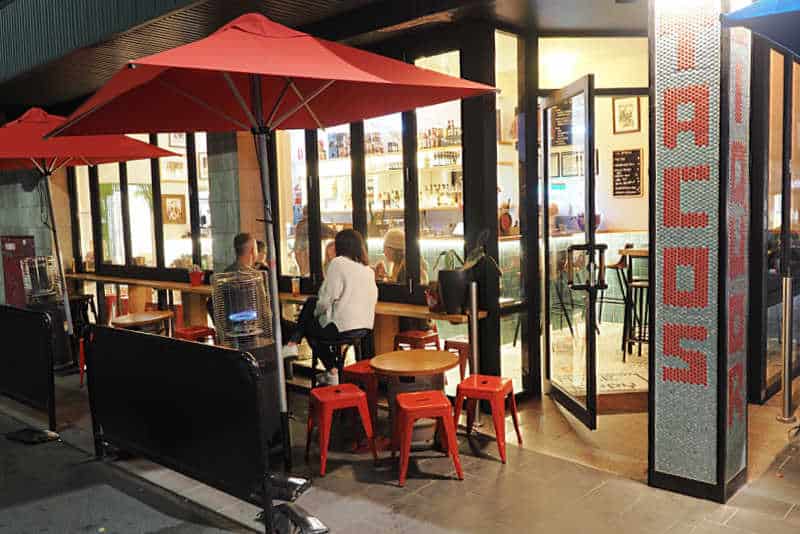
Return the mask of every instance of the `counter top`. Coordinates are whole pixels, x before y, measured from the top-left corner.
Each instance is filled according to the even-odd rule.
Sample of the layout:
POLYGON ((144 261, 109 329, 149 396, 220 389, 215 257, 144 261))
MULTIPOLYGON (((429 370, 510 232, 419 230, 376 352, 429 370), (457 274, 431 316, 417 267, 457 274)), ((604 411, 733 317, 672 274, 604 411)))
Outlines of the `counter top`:
MULTIPOLYGON (((193 286, 185 282, 175 282, 159 280, 150 280, 103 275, 91 273, 66 273, 66 279, 149 287, 156 289, 181 291, 181 292, 206 296, 211 296, 211 285, 206 285, 193 286)), ((466 324, 469 318, 468 314, 457 314, 433 313, 424 305, 379 301, 376 307, 376 315, 383 315, 424 319, 431 319, 449 322, 453 324, 466 324)), ((281 292, 279 297, 282 303, 302 304, 310 295, 304 294, 296 295, 281 292)), ((482 309, 478 314, 479 320, 487 317, 488 313, 482 309)))

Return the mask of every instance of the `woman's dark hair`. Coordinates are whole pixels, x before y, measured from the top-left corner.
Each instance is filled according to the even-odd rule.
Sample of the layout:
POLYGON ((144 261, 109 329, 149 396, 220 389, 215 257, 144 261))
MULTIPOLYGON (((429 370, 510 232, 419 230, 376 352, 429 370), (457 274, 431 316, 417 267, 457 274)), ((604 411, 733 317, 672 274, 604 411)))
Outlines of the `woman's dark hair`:
POLYGON ((356 262, 368 265, 368 258, 365 243, 363 237, 358 231, 351 229, 346 229, 337 233, 335 237, 335 246, 336 256, 344 256, 356 262))

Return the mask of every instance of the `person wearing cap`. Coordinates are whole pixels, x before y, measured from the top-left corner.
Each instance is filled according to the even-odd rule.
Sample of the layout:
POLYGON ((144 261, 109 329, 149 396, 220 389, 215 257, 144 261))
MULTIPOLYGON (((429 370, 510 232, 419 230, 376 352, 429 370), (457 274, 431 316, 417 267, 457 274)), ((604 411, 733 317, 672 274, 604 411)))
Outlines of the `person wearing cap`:
MULTIPOLYGON (((406 279, 405 235, 403 229, 395 228, 387 231, 384 237, 384 253, 385 261, 379 261, 375 267, 376 279, 387 283, 398 284, 404 284, 406 279), (390 270, 387 270, 386 263, 390 264, 390 270)), ((414 330, 428 330, 431 326, 431 321, 424 319, 417 319, 401 317, 399 321, 399 327, 401 331, 414 330)), ((421 258, 420 272, 421 282, 424 286, 428 284, 427 263, 421 258)))

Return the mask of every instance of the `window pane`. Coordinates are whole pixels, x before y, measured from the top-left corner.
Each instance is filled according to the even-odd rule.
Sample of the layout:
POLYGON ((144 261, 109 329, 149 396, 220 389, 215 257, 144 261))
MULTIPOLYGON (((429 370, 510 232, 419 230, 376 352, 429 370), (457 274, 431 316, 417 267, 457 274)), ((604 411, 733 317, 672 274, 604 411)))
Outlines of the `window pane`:
POLYGON ((321 226, 323 273, 329 261, 335 257, 335 251, 333 247, 333 239, 337 231, 353 227, 352 204, 350 141, 350 124, 344 124, 317 131, 318 141, 319 173, 320 205, 322 228, 321 226))
POLYGON ((308 234, 307 205, 308 200, 305 132, 301 130, 288 130, 276 132, 277 163, 281 259, 281 275, 309 277, 310 273, 309 240, 308 234))
POLYGON ((767 363, 766 382, 768 386, 780 381, 781 363, 781 341, 780 336, 782 315, 781 311, 780 252, 780 236, 782 217, 782 171, 783 149, 783 86, 784 82, 783 55, 771 50, 770 57, 769 147, 768 175, 767 220, 765 240, 767 248, 767 271, 765 284, 767 307, 767 363))
POLYGON ((201 268, 205 270, 209 270, 213 268, 213 263, 211 214, 209 200, 209 174, 207 144, 207 138, 206 133, 195 133, 195 141, 197 162, 199 207, 200 223, 201 268))
POLYGON ((75 168, 77 199, 79 231, 80 231, 81 255, 84 267, 88 271, 95 271, 94 245, 90 201, 89 172, 87 166, 80 166, 75 168))
MULTIPOLYGON (((431 277, 437 276, 432 271, 439 253, 452 248, 461 256, 463 252, 463 184, 461 134, 461 100, 456 100, 416 109, 417 133, 417 157, 420 218, 421 283, 425 285, 431 277)), ((460 77, 460 54, 458 50, 415 60, 417 66, 453 76, 460 77)))
POLYGON ((125 265, 125 258, 122 207, 119 168, 119 164, 115 163, 98 165, 101 227, 102 234, 103 262, 106 264, 125 265))
POLYGON ((189 269, 193 266, 192 255, 192 244, 189 208, 188 165, 186 155, 186 133, 157 134, 158 146, 182 155, 159 159, 164 240, 164 259, 166 268, 180 268, 189 269))
POLYGON ((502 272, 500 291, 501 304, 522 300, 520 219, 520 170, 518 152, 518 137, 517 120, 519 96, 518 81, 518 38, 514 35, 495 31, 495 77, 496 87, 500 90, 496 97, 496 114, 498 207, 499 261, 502 272))
POLYGON ((648 37, 598 37, 585 38, 559 37, 539 39, 539 86, 543 89, 557 89, 565 86, 587 74, 594 74, 596 88, 648 87, 648 37))
POLYGON ((405 284, 404 255, 405 248, 404 225, 404 195, 402 125, 402 115, 398 113, 364 121, 364 126, 367 220, 367 238, 370 264, 375 265, 380 279, 385 283, 405 284))
MULTIPOLYGON (((153 207, 153 192, 150 159, 140 160, 126 162, 128 186, 128 200, 129 204, 132 260, 134 265, 151 266, 156 266, 155 241, 153 207)), ((150 138, 146 134, 128 136, 147 143, 150 138)))

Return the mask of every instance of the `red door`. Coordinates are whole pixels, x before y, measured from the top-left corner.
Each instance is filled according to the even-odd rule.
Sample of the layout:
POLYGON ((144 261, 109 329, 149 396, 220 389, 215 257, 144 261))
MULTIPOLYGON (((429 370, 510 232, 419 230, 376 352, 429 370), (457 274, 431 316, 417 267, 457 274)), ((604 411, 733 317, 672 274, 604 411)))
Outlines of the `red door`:
POLYGON ((35 256, 34 238, 31 236, 0 236, 0 249, 2 249, 3 273, 5 292, 5 302, 10 305, 21 307, 26 305, 24 286, 20 263, 23 258, 35 256))

